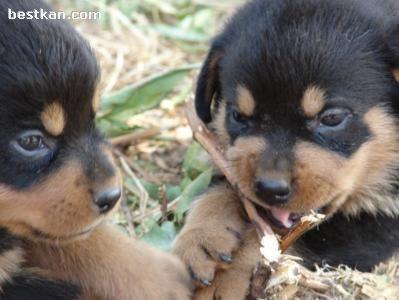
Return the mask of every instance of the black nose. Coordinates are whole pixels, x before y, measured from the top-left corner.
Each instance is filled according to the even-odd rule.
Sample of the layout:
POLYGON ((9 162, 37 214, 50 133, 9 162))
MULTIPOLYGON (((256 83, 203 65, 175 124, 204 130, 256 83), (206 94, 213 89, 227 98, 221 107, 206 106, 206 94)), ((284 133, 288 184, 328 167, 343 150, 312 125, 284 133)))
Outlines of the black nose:
POLYGON ((98 193, 95 199, 95 203, 98 207, 101 213, 103 214, 111 210, 116 204, 120 198, 121 194, 121 189, 119 188, 112 188, 114 189, 109 189, 102 191, 98 193))
POLYGON ((255 182, 255 192, 258 197, 262 199, 266 202, 271 205, 283 204, 288 201, 290 196, 291 190, 289 183, 285 180, 281 179, 262 179, 255 182))

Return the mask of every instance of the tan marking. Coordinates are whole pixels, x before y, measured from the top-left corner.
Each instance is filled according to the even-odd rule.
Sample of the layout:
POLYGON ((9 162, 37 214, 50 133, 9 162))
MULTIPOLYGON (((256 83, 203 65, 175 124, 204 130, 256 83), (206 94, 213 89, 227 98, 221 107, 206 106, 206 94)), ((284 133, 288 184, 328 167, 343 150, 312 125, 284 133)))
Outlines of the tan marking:
MULTIPOLYGON (((394 195, 379 195, 379 187, 383 186, 387 187, 391 184, 392 174, 399 165, 399 146, 396 121, 394 117, 378 106, 371 109, 364 117, 364 122, 368 124, 372 134, 370 139, 362 145, 348 160, 334 152, 312 143, 303 141, 297 143, 294 150, 295 156, 295 165, 291 176, 297 187, 294 197, 285 207, 293 211, 306 211, 324 206, 334 199, 331 211, 340 210, 347 214, 354 215, 363 210, 373 213, 381 212, 390 215, 399 215, 399 203, 394 195)), ((226 149, 226 156, 232 163, 232 167, 239 178, 242 189, 256 201, 256 197, 253 193, 253 179, 259 171, 259 158, 267 146, 265 141, 259 138, 239 138, 233 146, 229 146, 229 137, 225 127, 225 105, 221 104, 212 124, 219 141, 226 149)), ((259 199, 258 205, 265 204, 259 199)))
MULTIPOLYGON (((260 137, 240 137, 235 140, 234 144, 227 149, 226 153, 226 157, 231 163, 231 167, 233 171, 237 176, 240 185, 240 189, 247 195, 252 199, 256 199, 253 190, 253 183, 256 170, 259 163, 260 158, 266 149, 267 145, 265 139, 260 137)), ((258 204, 262 205, 264 201, 260 201, 258 204)))
POLYGON ((304 212, 321 207, 333 198, 339 191, 337 187, 340 180, 341 180, 339 170, 343 168, 344 159, 337 154, 327 150, 313 143, 302 141, 299 141, 294 148, 295 162, 292 175, 294 184, 295 193, 286 208, 295 211, 300 211, 304 212))
POLYGON ((394 68, 393 71, 393 75, 396 81, 399 83, 399 68, 394 68))
POLYGON ((50 176, 44 181, 26 190, 19 191, 8 187, 0 185, 0 224, 8 228, 14 233, 33 239, 51 242, 58 240, 63 242, 80 238, 84 236, 97 225, 102 222, 105 216, 99 214, 98 210, 93 201, 93 194, 98 189, 110 186, 114 187, 119 185, 119 175, 117 172, 113 177, 102 181, 102 185, 97 182, 93 182, 87 178, 83 170, 80 162, 72 160, 50 176))
POLYGON ((304 93, 302 100, 302 108, 304 112, 307 117, 312 118, 316 116, 320 113, 323 108, 325 104, 325 90, 324 92, 321 88, 314 86, 309 86, 304 93))
POLYGON ((13 233, 39 239, 46 239, 46 235, 57 237, 65 237, 77 234, 85 230, 103 218, 97 212, 93 203, 93 196, 91 192, 91 183, 82 170, 81 163, 77 161, 71 161, 53 174, 46 180, 26 190, 15 190, 5 186, 0 186, 0 224, 10 229, 13 233), (75 185, 77 181, 81 184, 79 186, 75 185))
POLYGON ((41 114, 41 120, 47 132, 54 136, 57 136, 61 134, 66 124, 64 111, 62 107, 59 103, 55 102, 53 102, 45 107, 44 111, 41 114))
POLYGON ((213 130, 218 138, 219 142, 222 146, 226 147, 229 143, 230 138, 225 125, 226 123, 226 105, 223 101, 219 106, 210 126, 213 130))
POLYGON ((349 215, 356 215, 362 211, 366 211, 370 213, 382 213, 389 216, 399 216, 399 204, 394 194, 381 195, 379 191, 381 187, 388 187, 393 184, 396 184, 395 174, 399 165, 399 143, 397 134, 398 130, 395 118, 381 107, 375 107, 366 114, 364 119, 374 136, 362 147, 356 166, 358 171, 357 177, 357 181, 349 198, 345 203, 341 210, 349 215))
POLYGON ((237 102, 239 111, 244 115, 248 117, 252 116, 255 108, 255 102, 253 97, 250 91, 245 87, 240 85, 237 89, 237 102))
POLYGON ((16 248, 2 252, 0 255, 0 284, 3 284, 5 282, 11 282, 14 275, 19 271, 20 271, 21 264, 24 262, 23 251, 20 247, 16 247, 16 248))
POLYGON ((286 208, 294 210, 306 210, 318 208, 328 204, 332 204, 331 211, 339 210, 349 215, 355 215, 363 211, 371 213, 383 213, 389 215, 399 215, 399 204, 394 195, 379 195, 380 188, 390 186, 395 166, 399 166, 399 144, 396 136, 397 129, 394 118, 379 107, 374 107, 364 116, 364 120, 368 125, 373 136, 366 142, 348 159, 344 158, 333 152, 309 142, 300 142, 296 145, 295 152, 296 162, 293 175, 296 186, 296 194, 286 208), (333 203, 329 202, 334 199, 333 203))

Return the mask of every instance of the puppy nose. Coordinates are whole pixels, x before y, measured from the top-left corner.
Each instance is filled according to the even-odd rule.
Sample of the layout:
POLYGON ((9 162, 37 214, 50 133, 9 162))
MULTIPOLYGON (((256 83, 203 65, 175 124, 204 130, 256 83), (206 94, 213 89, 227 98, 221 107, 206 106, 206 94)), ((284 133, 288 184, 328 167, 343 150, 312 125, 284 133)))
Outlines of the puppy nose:
POLYGON ((121 189, 119 188, 112 188, 114 189, 109 189, 99 192, 95 198, 95 203, 98 207, 100 211, 102 214, 106 213, 112 209, 116 204, 120 198, 121 196, 121 189))
POLYGON ((285 180, 281 179, 262 179, 255 182, 255 192, 258 197, 262 199, 266 202, 271 205, 283 204, 287 202, 289 198, 291 190, 289 183, 285 180))

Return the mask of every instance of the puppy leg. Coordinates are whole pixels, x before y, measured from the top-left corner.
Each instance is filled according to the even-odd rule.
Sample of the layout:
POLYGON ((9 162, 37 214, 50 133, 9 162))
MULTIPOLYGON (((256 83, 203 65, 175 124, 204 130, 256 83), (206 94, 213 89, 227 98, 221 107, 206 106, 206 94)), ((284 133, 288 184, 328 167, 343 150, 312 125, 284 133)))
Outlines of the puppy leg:
POLYGON ((124 300, 138 299, 143 300, 156 300, 161 299, 188 300, 191 296, 190 281, 189 276, 183 264, 175 257, 152 248, 139 242, 133 241, 111 226, 104 224, 97 229, 86 239, 59 246, 39 244, 32 245, 31 250, 32 264, 56 273, 59 278, 67 280, 81 286, 86 295, 83 299, 97 299, 124 300))
POLYGON ((57 280, 42 270, 36 269, 27 269, 24 264, 26 256, 24 249, 24 244, 22 240, 16 236, 10 233, 7 229, 2 227, 0 230, 0 299, 15 300, 29 299, 34 300, 76 300, 79 296, 79 289, 71 284, 57 280))
POLYGON ((255 230, 250 230, 245 236, 242 246, 234 253, 235 258, 228 270, 221 271, 216 274, 214 281, 211 286, 200 289, 197 291, 194 297, 195 300, 228 300, 232 299, 237 300, 244 300, 249 292, 249 288, 254 269, 258 263, 262 261, 262 258, 259 249, 260 247, 257 235, 255 230))
POLYGON ((206 286, 210 284, 214 277, 215 270, 227 267, 231 262, 233 258, 231 253, 239 246, 242 237, 247 228, 247 224, 243 215, 243 210, 240 201, 235 194, 226 184, 223 183, 211 189, 195 201, 193 208, 189 214, 185 225, 177 238, 172 251, 180 257, 189 269, 193 278, 200 284, 206 286))

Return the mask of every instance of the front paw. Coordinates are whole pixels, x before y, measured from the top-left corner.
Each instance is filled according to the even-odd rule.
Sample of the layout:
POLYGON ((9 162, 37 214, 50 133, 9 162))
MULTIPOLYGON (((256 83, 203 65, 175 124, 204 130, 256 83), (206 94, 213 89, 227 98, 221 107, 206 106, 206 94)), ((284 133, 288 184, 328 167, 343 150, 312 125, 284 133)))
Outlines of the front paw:
POLYGON ((188 268, 195 283, 201 286, 209 286, 212 282, 214 278, 216 270, 227 268, 233 261, 232 253, 239 247, 246 227, 241 224, 236 224, 229 226, 220 226, 222 223, 212 225, 208 223, 206 228, 192 228, 183 230, 176 240, 173 250, 174 253, 181 258, 188 268))
POLYGON ((227 300, 231 299, 238 300, 243 300, 247 298, 249 287, 250 281, 252 273, 245 270, 244 271, 233 268, 228 270, 223 271, 217 274, 215 279, 211 286, 200 289, 197 290, 193 298, 195 300, 227 300))
POLYGON ((162 253, 158 260, 156 268, 153 269, 156 270, 156 274, 152 275, 156 278, 151 278, 152 281, 156 280, 159 284, 159 291, 155 292, 159 295, 155 297, 149 297, 150 300, 154 299, 187 300, 192 299, 192 295, 193 289, 190 276, 187 270, 182 262, 176 257, 170 254, 162 253))
POLYGON ((196 290, 193 300, 230 300, 228 299, 242 300, 247 299, 249 292, 253 272, 257 265, 263 261, 259 249, 259 244, 255 230, 251 230, 244 236, 243 243, 235 253, 235 258, 229 269, 217 273, 212 285, 201 289, 196 290))

